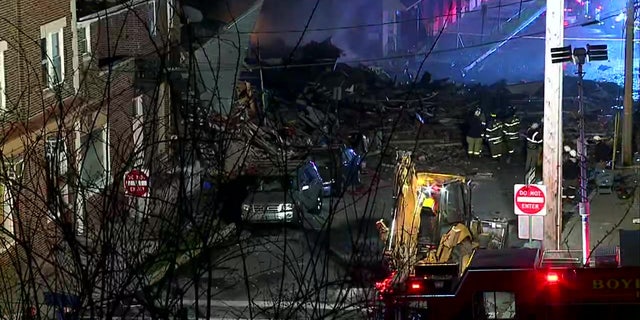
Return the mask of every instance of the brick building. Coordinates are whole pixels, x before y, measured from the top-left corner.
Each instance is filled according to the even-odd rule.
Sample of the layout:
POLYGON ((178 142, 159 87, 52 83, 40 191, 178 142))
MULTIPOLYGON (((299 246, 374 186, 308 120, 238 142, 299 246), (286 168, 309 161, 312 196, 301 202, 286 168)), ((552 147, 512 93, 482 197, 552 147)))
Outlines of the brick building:
MULTIPOLYGON (((168 118, 168 98, 160 71, 169 51, 167 31, 167 11, 160 10, 162 3, 152 0, 138 0, 96 8, 92 1, 88 1, 87 7, 94 9, 87 14, 78 16, 78 51, 80 59, 81 86, 78 96, 86 102, 84 115, 76 124, 84 135, 76 149, 81 149, 89 140, 93 141, 82 162, 87 169, 79 169, 81 181, 87 183, 83 188, 84 194, 78 198, 76 227, 80 233, 90 221, 92 210, 100 213, 96 218, 105 213, 105 197, 100 197, 97 191, 107 189, 107 198, 114 198, 113 193, 122 183, 122 177, 131 168, 148 169, 148 158, 158 159, 158 140, 163 139, 161 129, 168 118), (114 183, 116 188, 110 188, 114 183), (92 157, 92 150, 96 151, 92 157)), ((126 214, 127 204, 106 209, 113 216, 126 214)))
POLYGON ((60 250, 61 231, 89 240, 106 218, 129 213, 130 201, 123 196, 122 179, 124 173, 134 167, 147 168, 148 158, 158 158, 163 131, 168 99, 160 71, 170 47, 169 31, 172 27, 173 0, 110 0, 49 0, 45 2, 34 0, 13 0, 0 3, 0 19, 20 22, 0 24, 0 121, 3 163, 0 172, 0 198, 2 205, 2 228, 0 232, 0 277, 11 277, 8 266, 15 265, 16 257, 22 257, 19 262, 42 268, 42 276, 50 276, 52 272, 60 272, 54 265, 60 250), (11 254, 21 249, 34 249, 33 255, 11 254))
POLYGON ((75 21, 74 2, 67 0, 50 0, 45 7, 37 0, 4 1, 0 6, 0 19, 5 22, 0 25, 0 135, 2 156, 0 182, 0 197, 2 201, 0 242, 0 253, 15 246, 16 238, 26 243, 45 244, 48 239, 47 231, 57 212, 50 212, 47 197, 47 180, 49 168, 45 164, 45 141, 58 131, 64 132, 68 124, 62 115, 74 113, 82 102, 74 98, 79 86, 79 78, 77 73, 78 59, 75 48, 75 21), (31 232, 37 228, 43 232, 31 232))

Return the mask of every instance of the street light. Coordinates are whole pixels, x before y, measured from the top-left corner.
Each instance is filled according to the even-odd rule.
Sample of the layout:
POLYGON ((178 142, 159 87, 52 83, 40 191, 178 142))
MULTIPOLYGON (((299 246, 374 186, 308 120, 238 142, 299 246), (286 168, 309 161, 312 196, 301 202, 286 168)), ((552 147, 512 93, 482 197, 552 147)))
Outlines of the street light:
POLYGON ((580 194, 579 213, 581 217, 582 225, 582 253, 583 257, 582 261, 584 265, 588 265, 590 252, 589 219, 590 214, 589 201, 587 191, 587 184, 588 180, 587 171, 586 147, 585 134, 583 92, 583 65, 588 61, 601 61, 608 60, 607 45, 591 45, 587 44, 586 48, 576 48, 572 50, 571 46, 560 47, 551 49, 552 63, 562 63, 572 61, 578 66, 578 83, 579 125, 579 143, 578 150, 580 157, 580 194))

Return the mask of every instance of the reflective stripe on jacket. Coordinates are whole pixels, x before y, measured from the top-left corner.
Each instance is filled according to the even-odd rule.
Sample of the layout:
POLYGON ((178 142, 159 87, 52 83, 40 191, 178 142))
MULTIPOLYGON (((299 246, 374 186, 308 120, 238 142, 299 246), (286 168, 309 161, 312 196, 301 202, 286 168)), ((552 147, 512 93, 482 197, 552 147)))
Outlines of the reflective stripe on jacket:
POLYGON ((527 134, 527 148, 533 150, 538 149, 541 145, 543 141, 541 132, 537 129, 530 129, 528 133, 527 134))
POLYGON ((504 123, 503 132, 506 137, 506 139, 511 140, 515 140, 519 139, 520 121, 518 117, 517 116, 513 116, 510 118, 504 123))
POLYGON ((497 120, 494 120, 490 122, 488 127, 486 128, 486 132, 487 140, 491 142, 491 141, 500 140, 502 139, 502 130, 503 126, 501 122, 497 120))

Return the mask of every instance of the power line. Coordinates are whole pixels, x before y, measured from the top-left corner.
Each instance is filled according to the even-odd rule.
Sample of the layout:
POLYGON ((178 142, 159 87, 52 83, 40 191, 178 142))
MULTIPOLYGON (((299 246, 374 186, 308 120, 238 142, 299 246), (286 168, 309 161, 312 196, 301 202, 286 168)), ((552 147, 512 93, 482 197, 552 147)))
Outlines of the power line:
MULTIPOLYGON (((255 35, 266 34, 282 34, 291 33, 314 32, 334 31, 339 30, 356 29, 374 27, 397 24, 408 23, 414 23, 418 21, 434 21, 438 19, 445 18, 449 19, 450 17, 458 15, 457 13, 450 13, 442 15, 438 15, 426 18, 415 18, 397 21, 365 24, 333 27, 315 28, 311 28, 300 30, 280 30, 258 31, 250 31, 238 32, 241 34, 251 34, 255 35)), ((508 3, 510 4, 505 4, 487 7, 487 10, 507 7, 520 4, 518 3, 508 3)), ((467 11, 461 14, 479 12, 483 10, 481 9, 467 11)), ((538 0, 524 0, 523 3, 527 3, 536 1, 538 0)))
MULTIPOLYGON (((422 56, 428 53, 426 52, 419 52, 417 53, 391 56, 385 57, 369 58, 357 59, 341 61, 341 63, 362 63, 391 60, 412 58, 418 56, 422 56)), ((455 52, 482 47, 489 45, 500 43, 506 40, 505 38, 492 41, 484 42, 479 44, 468 46, 461 48, 456 48, 437 50, 430 52, 434 54, 455 52)), ((315 62, 317 63, 295 64, 288 64, 286 68, 293 68, 310 67, 334 65, 336 62, 315 62)), ((534 36, 544 35, 546 31, 538 31, 540 32, 535 32, 512 37, 511 40, 521 39, 534 36)), ((262 66, 263 69, 281 69, 285 67, 284 63, 283 65, 278 65, 262 66)), ((583 23, 576 24, 565 27, 565 29, 580 27, 582 27, 583 23)))
MULTIPOLYGON (((425 55, 428 52, 418 52, 418 53, 372 58, 368 58, 348 60, 341 61, 341 63, 353 64, 360 63, 364 63, 412 58, 425 55)), ((295 68, 330 66, 336 64, 333 60, 332 62, 322 62, 295 64, 289 63, 285 63, 277 65, 263 65, 260 67, 264 70, 274 69, 295 68)), ((473 49, 503 42, 507 38, 503 38, 494 41, 490 41, 468 46, 461 48, 452 48, 432 51, 431 54, 435 54, 457 52, 469 49, 473 49)), ((515 36, 510 39, 512 40, 523 39, 536 36, 544 36, 545 31, 540 31, 515 36)), ((587 27, 593 25, 593 21, 575 23, 565 27, 565 30, 580 27, 587 27)), ((235 69, 238 67, 238 63, 234 63, 231 65, 218 65, 218 69, 225 70, 235 69)), ((615 17, 619 14, 617 9, 613 14, 607 15, 599 20, 597 21, 601 22, 615 17)), ((250 66, 253 68, 258 68, 258 66, 250 66)), ((251 34, 251 32, 245 32, 245 34, 251 34)))
MULTIPOLYGON (((279 30, 257 31, 243 31, 237 33, 241 34, 262 35, 273 34, 301 33, 333 31, 353 29, 359 29, 406 23, 414 23, 418 21, 434 21, 443 18, 449 18, 458 14, 456 13, 447 13, 449 14, 439 15, 433 17, 423 18, 415 18, 397 21, 393 21, 385 22, 354 25, 331 27, 299 29, 279 30)), ((613 10, 605 14, 605 18, 601 18, 600 20, 590 20, 586 22, 581 22, 579 25, 586 26, 612 18, 616 17, 619 13, 620 10, 613 10)), ((488 7, 487 10, 508 7, 519 3, 509 3, 511 4, 495 5, 497 6, 488 7)), ((461 14, 475 13, 483 10, 481 9, 467 11, 461 14)), ((526 0, 522 3, 528 3, 538 0, 526 0)))

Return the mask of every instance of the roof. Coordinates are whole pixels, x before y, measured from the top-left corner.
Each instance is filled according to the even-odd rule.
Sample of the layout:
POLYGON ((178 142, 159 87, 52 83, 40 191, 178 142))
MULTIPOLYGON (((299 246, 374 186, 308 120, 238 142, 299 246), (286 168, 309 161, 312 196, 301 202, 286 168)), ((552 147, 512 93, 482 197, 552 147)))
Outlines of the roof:
POLYGON ((143 3, 148 2, 153 0, 76 0, 76 11, 80 21, 87 16, 93 15, 100 12, 105 13, 111 13, 122 9, 130 6, 134 6, 143 3))
POLYGON ((515 95, 534 96, 539 94, 543 91, 544 85, 544 81, 537 81, 535 82, 529 82, 507 85, 506 89, 512 94, 515 95))
POLYGON ((250 37, 249 33, 253 31, 261 10, 263 1, 259 0, 241 14, 235 18, 233 22, 227 24, 219 30, 216 37, 211 39, 193 54, 200 71, 200 76, 197 85, 203 101, 212 101, 215 113, 229 114, 232 104, 238 76, 238 63, 244 60, 250 45, 250 37))
POLYGON ((539 255, 538 249, 522 249, 517 249, 487 250, 481 249, 475 251, 470 265, 468 269, 470 271, 475 270, 498 269, 521 269, 534 268, 537 263, 539 255))

